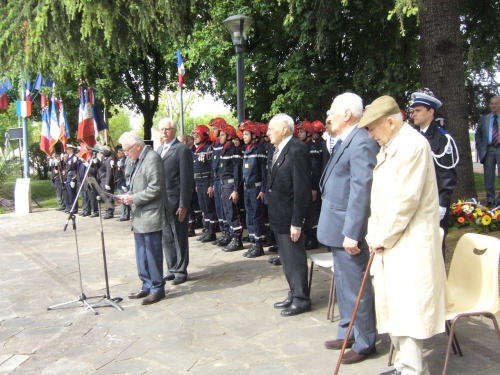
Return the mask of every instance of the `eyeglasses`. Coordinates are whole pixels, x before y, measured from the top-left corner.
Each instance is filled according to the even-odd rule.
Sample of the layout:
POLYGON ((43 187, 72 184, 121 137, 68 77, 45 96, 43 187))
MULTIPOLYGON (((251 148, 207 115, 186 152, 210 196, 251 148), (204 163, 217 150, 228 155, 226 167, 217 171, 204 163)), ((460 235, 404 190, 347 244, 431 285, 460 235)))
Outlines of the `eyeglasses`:
POLYGON ((161 131, 169 131, 176 130, 176 128, 162 128, 161 131))
POLYGON ((134 143, 132 146, 127 149, 123 149, 124 154, 125 153, 127 153, 138 143, 134 143))

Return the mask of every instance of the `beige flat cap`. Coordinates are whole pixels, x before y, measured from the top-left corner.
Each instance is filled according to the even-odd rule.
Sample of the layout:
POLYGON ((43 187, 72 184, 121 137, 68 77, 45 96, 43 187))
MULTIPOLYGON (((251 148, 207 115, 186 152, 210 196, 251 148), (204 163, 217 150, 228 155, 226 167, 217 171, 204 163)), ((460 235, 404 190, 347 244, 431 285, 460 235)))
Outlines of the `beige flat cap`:
POLYGON ((399 113, 400 110, 396 102, 393 97, 387 96, 381 96, 372 102, 370 106, 366 110, 361 119, 358 125, 358 128, 363 128, 383 117, 399 113))

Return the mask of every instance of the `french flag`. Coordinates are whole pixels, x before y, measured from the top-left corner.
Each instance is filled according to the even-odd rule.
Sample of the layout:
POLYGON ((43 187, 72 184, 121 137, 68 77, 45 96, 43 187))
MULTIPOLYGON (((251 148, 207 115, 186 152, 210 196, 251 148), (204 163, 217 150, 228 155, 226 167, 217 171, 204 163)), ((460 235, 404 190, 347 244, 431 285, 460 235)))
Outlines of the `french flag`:
POLYGON ((56 104, 56 100, 54 96, 53 96, 51 100, 50 117, 50 123, 49 127, 50 131, 49 130, 50 136, 50 151, 53 152, 55 147, 55 144, 59 141, 60 137, 60 129, 58 120, 57 115, 56 104))
MULTIPOLYGON (((81 141, 88 146, 93 147, 96 145, 94 125, 92 114, 92 110, 91 103, 87 99, 84 89, 81 84, 79 88, 80 94, 79 118, 78 127, 77 139, 81 141)), ((91 91, 89 100, 93 101, 93 94, 91 91)))
POLYGON ((42 104, 41 110, 42 114, 42 127, 40 141, 40 149, 45 152, 50 157, 50 130, 49 126, 50 120, 48 110, 46 97, 42 94, 41 96, 42 104))
POLYGON ((183 87, 185 80, 185 70, 183 61, 179 49, 177 49, 177 57, 178 73, 178 77, 179 87, 183 87))

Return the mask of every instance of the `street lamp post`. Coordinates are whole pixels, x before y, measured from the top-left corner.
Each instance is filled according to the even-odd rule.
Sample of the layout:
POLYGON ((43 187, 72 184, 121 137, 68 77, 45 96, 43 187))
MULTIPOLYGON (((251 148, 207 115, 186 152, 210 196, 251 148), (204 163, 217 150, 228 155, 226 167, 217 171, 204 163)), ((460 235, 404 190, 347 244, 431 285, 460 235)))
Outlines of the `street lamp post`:
POLYGON ((244 15, 234 15, 224 20, 223 23, 228 29, 231 34, 233 43, 237 54, 236 68, 237 86, 237 104, 238 124, 241 124, 245 118, 244 87, 244 64, 243 59, 244 45, 246 41, 248 28, 254 23, 253 19, 244 15))

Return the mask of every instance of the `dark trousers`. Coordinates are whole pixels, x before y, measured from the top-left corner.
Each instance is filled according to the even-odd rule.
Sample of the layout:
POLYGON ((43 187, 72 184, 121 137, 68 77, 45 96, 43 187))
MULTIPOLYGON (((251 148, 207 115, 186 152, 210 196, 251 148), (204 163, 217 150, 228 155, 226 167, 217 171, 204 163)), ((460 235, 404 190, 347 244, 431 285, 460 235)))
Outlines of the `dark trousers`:
MULTIPOLYGON (((485 186, 487 195, 487 204, 490 206, 498 204, 495 199, 495 190, 496 168, 498 168, 498 172, 500 177, 500 145, 496 147, 492 145, 488 146, 483 166, 485 186)), ((500 201, 500 195, 499 198, 500 201)))
MULTIPOLYGON (((338 306, 341 318, 338 326, 337 339, 344 339, 355 306, 369 258, 369 252, 366 245, 361 248, 361 253, 354 255, 350 255, 344 248, 332 247, 328 248, 332 251, 334 262, 334 273, 336 284, 336 293, 338 302, 338 306)), ((375 309, 374 298, 371 280, 372 279, 368 278, 362 296, 349 339, 356 341, 352 348, 356 353, 367 354, 371 351, 375 344, 376 334, 375 309)))
MULTIPOLYGON (((121 214, 120 218, 125 220, 129 220, 130 218, 131 206, 122 203, 120 206, 121 208, 121 214)), ((122 188, 118 187, 117 186, 118 193, 121 194, 125 194, 125 192, 122 188)))
POLYGON ((450 222, 449 219, 450 211, 450 207, 447 207, 447 209, 445 215, 441 221, 440 222, 440 226, 443 230, 442 249, 443 259, 447 259, 445 257, 446 252, 445 241, 448 232, 450 222))
POLYGON ((246 223, 248 231, 249 236, 252 243, 256 243, 263 244, 265 241, 265 237, 263 221, 263 204, 262 200, 257 198, 260 192, 260 187, 256 187, 252 188, 244 188, 244 199, 246 214, 246 223))
POLYGON ((199 206, 203 214, 204 222, 204 228, 211 229, 215 229, 216 225, 216 219, 214 199, 213 197, 209 197, 208 192, 209 185, 210 183, 208 179, 195 179, 197 195, 199 206))
POLYGON ((221 184, 220 179, 215 179, 214 182, 214 195, 215 209, 221 231, 225 232, 230 230, 229 229, 228 224, 225 218, 224 213, 222 201, 222 197, 221 184))
MULTIPOLYGON (((110 216, 114 216, 115 207, 115 203, 113 199, 110 199, 110 202, 112 206, 111 208, 106 208, 106 215, 110 216)), ((106 192, 112 194, 114 193, 114 186, 109 186, 112 188, 108 190, 108 189, 105 188, 105 183, 104 185, 101 181, 101 189, 106 192)))
POLYGON ((154 232, 146 233, 134 233, 136 257, 139 278, 143 281, 142 290, 149 291, 152 293, 164 292, 163 267, 162 238, 162 230, 154 232))
POLYGON ((310 238, 316 239, 317 237, 317 230, 318 222, 321 211, 321 205, 322 201, 319 191, 316 199, 313 203, 312 201, 314 213, 314 222, 312 228, 306 231, 305 232, 305 233, 309 239, 310 238))
POLYGON ((90 214, 91 212, 91 208, 89 200, 88 192, 86 183, 84 183, 82 190, 81 188, 82 207, 82 212, 85 214, 90 214))
POLYGON ((75 182, 75 186, 73 189, 71 186, 71 180, 68 180, 65 185, 66 189, 67 197, 67 210, 70 210, 76 198, 76 200, 75 207, 73 211, 74 213, 78 212, 78 202, 76 194, 76 184, 76 180, 72 180, 75 182))
MULTIPOLYGON (((228 197, 233 193, 234 189, 234 183, 229 183, 221 186, 221 193, 222 203, 224 214, 225 219, 229 228, 229 233, 232 238, 241 238, 242 233, 243 229, 239 216, 239 207, 228 197)), ((243 197, 238 198, 242 199, 243 197)))
POLYGON ((91 209, 92 213, 98 213, 98 206, 97 197, 95 192, 91 186, 87 192, 87 193, 90 206, 90 211, 91 209))
POLYGON ((283 266, 283 271, 290 288, 288 296, 292 300, 294 305, 304 308, 310 307, 311 301, 309 297, 308 280, 308 271, 306 250, 304 249, 305 238, 302 232, 297 242, 293 242, 290 237, 290 233, 275 233, 275 237, 281 262, 283 266))
POLYGON ((187 269, 189 262, 189 245, 188 236, 189 222, 187 214, 182 222, 179 221, 176 212, 179 207, 179 196, 174 197, 169 196, 170 219, 168 225, 162 230, 163 248, 168 270, 167 274, 183 276, 187 276, 187 269))

